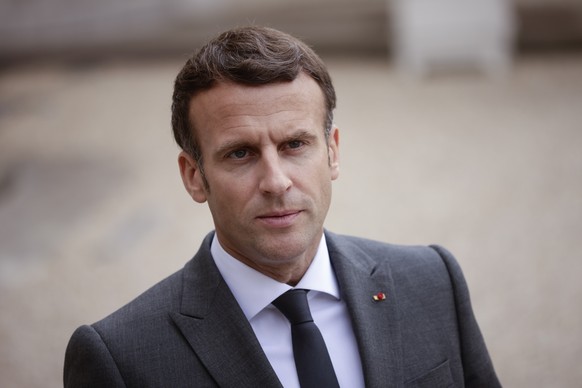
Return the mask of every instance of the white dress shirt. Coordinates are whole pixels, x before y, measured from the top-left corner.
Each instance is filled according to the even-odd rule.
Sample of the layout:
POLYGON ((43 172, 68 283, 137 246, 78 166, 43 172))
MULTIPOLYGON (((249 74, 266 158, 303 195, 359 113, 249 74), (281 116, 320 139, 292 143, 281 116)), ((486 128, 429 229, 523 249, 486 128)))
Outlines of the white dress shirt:
MULTIPOLYGON (((293 355, 290 325, 289 321, 270 303, 292 287, 277 281, 253 269, 234 258, 224 250, 216 237, 212 240, 211 251, 214 260, 220 272, 252 327, 271 365, 285 388, 300 388, 293 355)), ((324 234, 314 260, 296 287, 311 290, 307 295, 313 319, 320 330, 327 346, 340 386, 353 388, 364 387, 363 373, 356 341, 345 302, 340 299, 339 287, 331 265, 324 234)))

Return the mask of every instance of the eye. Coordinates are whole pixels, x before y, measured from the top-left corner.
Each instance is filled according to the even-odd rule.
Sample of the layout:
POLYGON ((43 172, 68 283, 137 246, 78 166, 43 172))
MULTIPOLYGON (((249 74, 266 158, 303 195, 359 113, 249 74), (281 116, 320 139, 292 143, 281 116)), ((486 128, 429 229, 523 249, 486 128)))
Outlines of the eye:
POLYGON ((292 149, 300 148, 300 147, 304 145, 304 142, 299 140, 294 140, 287 143, 289 148, 292 149))
POLYGON ((244 149, 240 149, 232 152, 227 155, 229 158, 236 159, 241 159, 246 157, 250 153, 246 150, 244 149))

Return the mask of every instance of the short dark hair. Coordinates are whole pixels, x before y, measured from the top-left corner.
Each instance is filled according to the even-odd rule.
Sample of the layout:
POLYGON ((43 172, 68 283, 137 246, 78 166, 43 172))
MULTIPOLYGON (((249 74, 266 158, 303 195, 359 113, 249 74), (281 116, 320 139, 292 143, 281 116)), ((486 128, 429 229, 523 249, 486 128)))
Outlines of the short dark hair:
POLYGON ((187 61, 175 79, 172 103, 172 126, 175 139, 179 146, 194 157, 197 162, 201 164, 201 153, 189 113, 189 105, 193 96, 198 92, 210 89, 218 82, 225 81, 248 85, 261 85, 278 82, 293 81, 303 71, 318 83, 324 95, 326 112, 324 132, 327 140, 333 121, 333 111, 336 105, 336 97, 329 73, 320 57, 307 45, 293 36, 271 28, 255 26, 248 26, 230 30, 222 33, 205 45, 187 61))

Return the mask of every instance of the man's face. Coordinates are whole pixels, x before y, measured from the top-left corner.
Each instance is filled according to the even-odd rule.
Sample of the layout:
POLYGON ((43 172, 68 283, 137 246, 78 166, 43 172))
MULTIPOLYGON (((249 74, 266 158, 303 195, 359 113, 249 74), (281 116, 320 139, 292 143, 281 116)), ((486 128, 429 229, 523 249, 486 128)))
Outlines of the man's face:
POLYGON ((203 159, 203 174, 189 154, 182 152, 179 158, 181 173, 187 190, 197 202, 207 202, 213 217, 217 235, 224 249, 242 262, 278 280, 289 282, 280 272, 304 271, 312 260, 322 235, 324 221, 331 201, 331 181, 338 177, 338 131, 333 127, 327 143, 324 134, 325 111, 323 94, 317 82, 302 73, 295 81, 258 86, 248 86, 231 83, 221 83, 194 96, 190 105, 190 111, 203 159), (204 185, 205 176, 208 186, 204 185))

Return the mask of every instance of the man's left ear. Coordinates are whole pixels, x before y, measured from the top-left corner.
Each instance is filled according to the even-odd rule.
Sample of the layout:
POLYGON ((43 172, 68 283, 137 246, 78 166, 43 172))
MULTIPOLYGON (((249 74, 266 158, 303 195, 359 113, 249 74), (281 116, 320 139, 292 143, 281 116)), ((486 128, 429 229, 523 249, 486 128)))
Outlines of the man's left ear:
POLYGON ((339 175, 339 129, 335 126, 333 126, 330 132, 328 140, 328 149, 331 178, 333 180, 337 179, 339 175))

